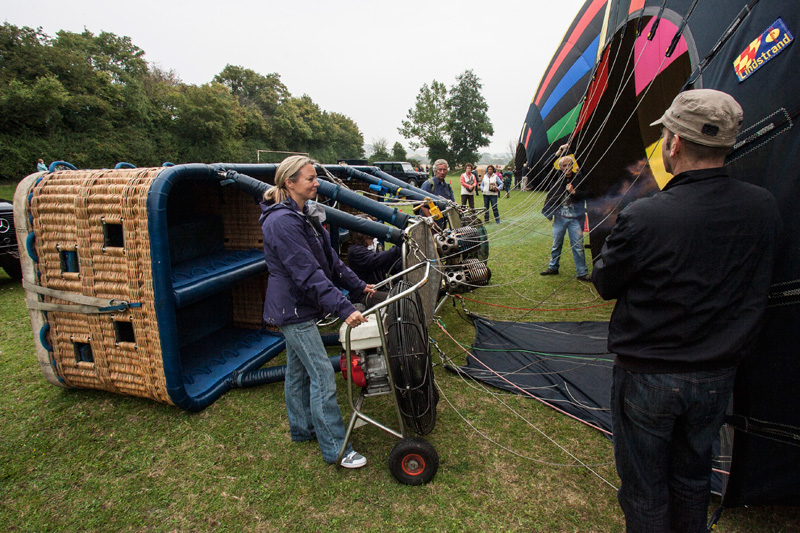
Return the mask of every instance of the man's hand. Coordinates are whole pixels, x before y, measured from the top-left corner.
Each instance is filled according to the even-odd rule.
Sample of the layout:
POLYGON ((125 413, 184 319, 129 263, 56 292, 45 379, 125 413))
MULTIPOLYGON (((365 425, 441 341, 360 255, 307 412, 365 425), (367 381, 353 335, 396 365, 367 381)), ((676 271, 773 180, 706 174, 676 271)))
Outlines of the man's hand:
POLYGON ((376 291, 374 287, 374 284, 367 284, 363 292, 369 296, 370 296, 374 295, 376 291))
POLYGON ((566 188, 567 192, 571 194, 575 194, 575 189, 572 184, 573 183, 568 183, 566 186, 566 188))

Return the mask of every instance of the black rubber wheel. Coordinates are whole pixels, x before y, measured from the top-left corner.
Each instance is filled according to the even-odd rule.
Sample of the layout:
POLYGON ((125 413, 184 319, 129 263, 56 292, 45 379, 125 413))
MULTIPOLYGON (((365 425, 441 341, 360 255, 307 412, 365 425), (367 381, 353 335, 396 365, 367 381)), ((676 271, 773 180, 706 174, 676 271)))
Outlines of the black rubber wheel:
POLYGON ((398 482, 408 485, 422 485, 432 480, 438 470, 439 458, 435 448, 427 441, 418 437, 407 437, 399 441, 390 452, 388 459, 389 470, 398 482))
POLYGON ((0 257, 0 265, 11 278, 18 281, 22 279, 22 274, 21 265, 18 259, 14 257, 9 255, 0 257))
POLYGON ((408 180, 408 184, 413 187, 417 187, 418 186, 417 181, 416 179, 412 178, 408 180))

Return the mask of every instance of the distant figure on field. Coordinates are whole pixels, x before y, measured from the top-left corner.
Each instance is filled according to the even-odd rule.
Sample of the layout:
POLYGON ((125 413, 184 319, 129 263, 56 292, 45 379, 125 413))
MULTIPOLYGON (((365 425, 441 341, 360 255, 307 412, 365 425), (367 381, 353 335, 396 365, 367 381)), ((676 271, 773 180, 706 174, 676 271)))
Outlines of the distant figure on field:
POLYGON ((510 193, 513 186, 512 184, 513 176, 513 172, 507 170, 502 173, 503 179, 503 187, 506 193, 506 198, 510 198, 510 193))
POLYGON ((576 163, 573 157, 565 155, 568 145, 564 144, 556 151, 558 170, 558 176, 555 183, 548 192, 542 212, 548 219, 552 221, 553 241, 550 260, 547 268, 539 273, 543 275, 558 275, 564 239, 568 233, 576 270, 576 278, 581 281, 590 281, 588 269, 586 263, 583 239, 583 228, 586 214, 585 207, 585 199, 588 195, 587 191, 579 190, 581 181, 580 174, 575 172, 576 163))
POLYGON ((494 165, 488 165, 482 181, 482 185, 481 189, 483 193, 484 206, 486 210, 484 213, 484 222, 488 222, 490 215, 490 206, 493 212, 496 223, 500 223, 499 211, 497 203, 499 192, 503 187, 502 177, 496 173, 494 165))
POLYGON ((470 163, 465 164, 465 172, 460 176, 461 190, 461 205, 464 206, 468 204, 472 208, 474 209, 474 198, 477 187, 477 181, 472 172, 474 166, 470 163))

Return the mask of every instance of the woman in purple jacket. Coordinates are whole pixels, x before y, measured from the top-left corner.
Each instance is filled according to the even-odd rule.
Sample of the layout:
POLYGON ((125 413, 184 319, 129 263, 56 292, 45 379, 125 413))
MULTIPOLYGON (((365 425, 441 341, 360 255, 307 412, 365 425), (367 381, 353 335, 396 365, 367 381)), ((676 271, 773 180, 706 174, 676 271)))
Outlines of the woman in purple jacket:
MULTIPOLYGON (((374 293, 373 286, 365 284, 343 263, 332 249, 328 232, 320 225, 324 218, 324 210, 314 200, 319 185, 312 160, 304 156, 290 156, 281 163, 276 171, 275 186, 265 193, 260 221, 264 240, 265 257, 269 272, 263 317, 266 322, 280 328, 286 340, 286 359, 285 399, 291 439, 297 442, 317 439, 324 459, 329 464, 335 463, 346 433, 336 396, 335 375, 315 322, 333 312, 353 328, 367 321, 337 287, 346 289, 356 295, 374 293)), ((348 444, 341 466, 348 468, 360 468, 368 462, 348 444)))

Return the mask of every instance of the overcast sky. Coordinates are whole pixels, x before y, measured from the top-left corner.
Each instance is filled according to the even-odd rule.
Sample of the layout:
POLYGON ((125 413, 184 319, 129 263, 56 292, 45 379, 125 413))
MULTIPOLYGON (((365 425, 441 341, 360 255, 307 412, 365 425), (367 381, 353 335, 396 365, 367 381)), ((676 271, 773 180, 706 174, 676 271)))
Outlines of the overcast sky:
POLYGON ((368 145, 376 138, 386 138, 390 147, 398 140, 408 149, 408 143, 397 131, 423 84, 436 80, 450 87, 459 73, 471 68, 481 80, 495 132, 487 151, 506 154, 510 140, 516 142, 532 97, 551 58, 584 0, 460 0, 402 0, 394 2, 375 0, 286 0, 282 1, 198 0, 142 0, 131 2, 80 0, 1 0, 0 18, 17 26, 41 27, 51 38, 60 29, 81 33, 85 28, 96 34, 105 31, 130 37, 135 45, 144 50, 147 62, 175 71, 185 83, 201 85, 208 82, 230 62, 265 74, 276 72, 294 96, 308 95, 325 110, 346 114, 358 124, 368 145))

